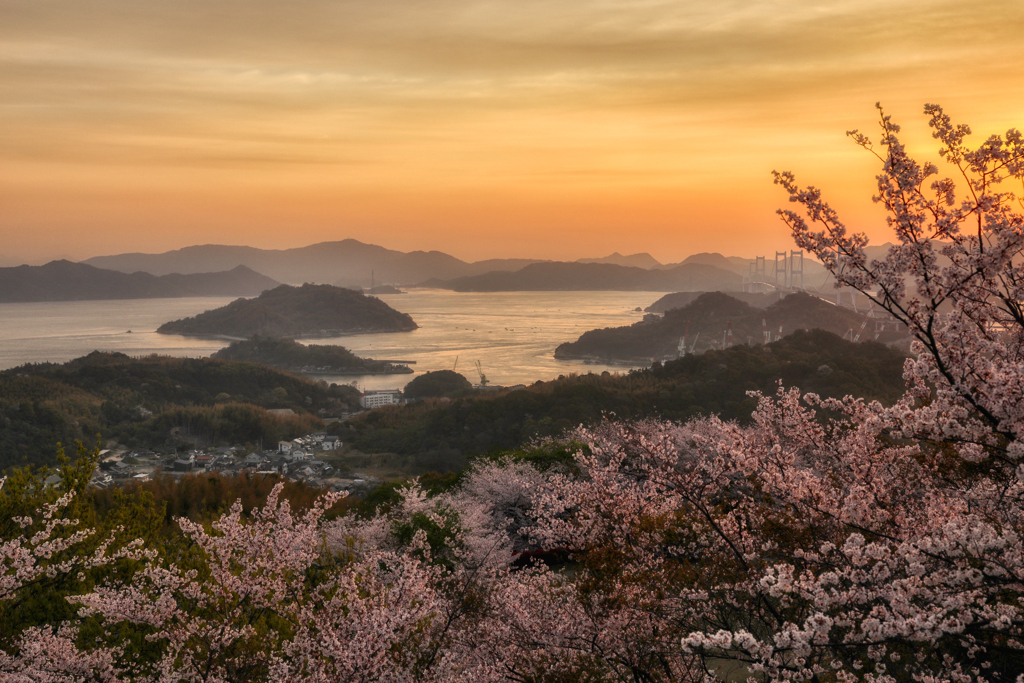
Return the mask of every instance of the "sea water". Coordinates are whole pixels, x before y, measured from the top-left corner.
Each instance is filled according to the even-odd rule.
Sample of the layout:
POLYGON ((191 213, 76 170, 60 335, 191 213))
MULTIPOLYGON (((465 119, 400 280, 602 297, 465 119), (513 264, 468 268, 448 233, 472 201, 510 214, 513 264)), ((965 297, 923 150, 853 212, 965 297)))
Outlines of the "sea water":
MULTIPOLYGON (((492 385, 526 384, 572 373, 624 371, 629 367, 585 364, 579 361, 558 361, 552 354, 559 343, 575 340, 589 329, 630 325, 643 317, 642 309, 664 295, 660 292, 531 292, 459 293, 443 290, 411 289, 408 293, 378 296, 395 309, 410 314, 420 327, 412 332, 371 334, 301 340, 307 343, 344 345, 359 356, 388 360, 413 361, 414 374, 318 377, 330 382, 355 384, 362 389, 401 388, 415 376, 431 370, 455 369, 476 384, 479 380, 476 362, 492 385)), ((133 357, 157 354, 184 357, 206 357, 230 343, 226 340, 156 334, 156 328, 164 323, 225 305, 231 298, 199 297, 189 298, 0 304, 0 370, 37 362, 64 362, 96 350, 121 352, 133 357)))

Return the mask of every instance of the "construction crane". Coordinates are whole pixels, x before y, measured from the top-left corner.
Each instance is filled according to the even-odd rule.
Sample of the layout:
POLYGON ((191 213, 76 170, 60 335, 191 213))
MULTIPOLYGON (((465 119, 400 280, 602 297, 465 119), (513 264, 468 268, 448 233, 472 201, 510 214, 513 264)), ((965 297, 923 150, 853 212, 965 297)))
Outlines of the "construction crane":
POLYGON ((683 337, 682 336, 680 340, 677 347, 677 357, 684 357, 687 353, 687 342, 689 323, 687 322, 683 337))
POLYGON ((481 363, 478 359, 475 363, 480 379, 480 386, 484 387, 488 384, 488 380, 486 376, 483 372, 481 363))
POLYGON ((865 318, 859 330, 853 340, 855 343, 860 341, 861 336, 865 330, 868 320, 869 319, 865 318))
POLYGON ((453 372, 455 372, 456 371, 459 358, 459 355, 457 355, 453 366, 453 372))

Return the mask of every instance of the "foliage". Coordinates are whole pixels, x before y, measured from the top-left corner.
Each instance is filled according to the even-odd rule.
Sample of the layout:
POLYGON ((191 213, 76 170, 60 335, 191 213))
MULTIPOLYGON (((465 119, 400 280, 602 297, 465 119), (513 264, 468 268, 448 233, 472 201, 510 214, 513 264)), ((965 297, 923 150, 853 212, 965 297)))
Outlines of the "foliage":
POLYGON ((180 444, 205 443, 271 443, 310 432, 318 414, 335 415, 358 406, 358 391, 347 385, 326 385, 257 364, 233 361, 160 357, 130 358, 124 354, 96 352, 67 363, 27 365, 0 373, 0 469, 27 463, 54 464, 58 444, 92 439, 98 432, 137 448, 173 448, 180 444), (277 408, 290 408, 298 415, 284 418, 265 412, 277 408))
POLYGON ((408 398, 421 398, 451 396, 471 389, 472 385, 464 375, 451 370, 431 371, 414 378, 405 388, 403 394, 408 398))
POLYGON ((298 370, 309 367, 337 374, 381 374, 412 373, 408 367, 358 357, 342 346, 322 345, 304 345, 290 339, 280 339, 256 335, 247 340, 236 341, 215 353, 212 357, 222 359, 260 363, 288 370, 298 370))
POLYGON ((308 414, 279 416, 249 403, 228 403, 209 407, 172 407, 143 422, 126 424, 113 431, 117 438, 130 445, 153 444, 191 445, 196 444, 274 444, 283 439, 290 439, 313 432, 323 424, 316 416, 308 414))
POLYGON ((628 375, 588 375, 567 377, 495 396, 456 400, 451 405, 419 404, 376 410, 348 421, 341 437, 363 452, 392 452, 409 456, 420 471, 462 468, 465 457, 522 446, 537 437, 557 436, 577 425, 598 423, 606 412, 622 418, 662 417, 677 420, 715 413, 726 419, 748 421, 757 402, 745 393, 754 390, 772 393, 780 380, 787 385, 796 384, 830 398, 852 394, 889 403, 896 401, 904 387, 900 377, 904 355, 874 342, 853 344, 826 332, 801 330, 765 348, 741 346, 689 356, 628 375))
MULTIPOLYGON (((122 488, 95 489, 88 492, 86 498, 98 517, 114 513, 123 505, 124 497, 151 500, 155 508, 162 511, 162 524, 152 531, 165 539, 174 536, 177 529, 176 519, 182 518, 199 523, 210 523, 228 512, 235 502, 240 502, 243 515, 250 515, 254 509, 264 506, 275 486, 282 485, 277 497, 288 502, 293 510, 309 510, 323 491, 297 482, 287 481, 276 475, 252 475, 224 476, 218 473, 201 473, 177 477, 157 476, 147 481, 126 483, 122 488)), ((348 507, 350 501, 343 499, 331 511, 348 507)))
POLYGON ((76 459, 66 458, 61 448, 58 456, 59 476, 53 486, 45 483, 54 471, 47 468, 17 470, 0 481, 0 566, 0 643, 9 643, 14 635, 25 629, 40 628, 72 618, 76 611, 65 599, 89 589, 97 582, 112 577, 114 563, 137 555, 136 549, 150 542, 159 526, 160 508, 150 497, 127 495, 121 491, 110 494, 116 503, 107 514, 99 514, 86 490, 97 461, 98 449, 88 450, 79 441, 76 459))

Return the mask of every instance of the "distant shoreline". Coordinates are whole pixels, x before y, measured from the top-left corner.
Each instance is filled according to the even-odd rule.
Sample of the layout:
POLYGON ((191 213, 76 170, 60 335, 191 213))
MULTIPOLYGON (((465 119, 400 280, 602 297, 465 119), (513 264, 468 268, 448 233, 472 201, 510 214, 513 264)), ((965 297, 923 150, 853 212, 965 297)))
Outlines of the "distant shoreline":
MULTIPOLYGON (((299 370, 293 370, 286 368, 276 368, 292 372, 296 372, 309 377, 321 377, 344 376, 354 377, 372 375, 380 376, 391 375, 404 375, 416 373, 413 369, 406 367, 403 369, 396 369, 389 371, 360 371, 336 370, 311 372, 299 370)), ((269 366, 273 368, 278 366, 269 366)))
MULTIPOLYGON (((359 330, 357 331, 326 331, 321 334, 287 337, 296 341, 311 339, 326 339, 373 334, 390 334, 416 331, 414 330, 359 330)), ((153 332, 164 335, 201 339, 220 340, 232 342, 246 340, 250 337, 243 337, 209 333, 162 332, 158 329, 153 332)))

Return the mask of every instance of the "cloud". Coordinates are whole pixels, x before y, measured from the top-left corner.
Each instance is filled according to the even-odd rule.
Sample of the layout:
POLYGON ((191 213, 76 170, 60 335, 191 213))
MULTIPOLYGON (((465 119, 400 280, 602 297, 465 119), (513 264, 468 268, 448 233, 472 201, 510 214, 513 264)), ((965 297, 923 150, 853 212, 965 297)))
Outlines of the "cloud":
POLYGON ((826 136, 841 144, 844 129, 870 125, 871 104, 879 99, 916 114, 925 101, 954 101, 970 121, 1018 111, 1018 67, 1024 54, 1024 4, 1014 1, 889 0, 775 1, 453 0, 152 0, 0 1, 0 175, 29 178, 42 193, 47 177, 97 182, 91 169, 122 166, 126 173, 110 175, 130 187, 136 169, 167 191, 188 194, 199 169, 207 188, 251 181, 281 189, 308 183, 337 187, 341 202, 353 188, 420 196, 423 192, 501 186, 503 196, 528 196, 537 176, 549 177, 547 191, 622 188, 676 183, 685 191, 761 178, 776 158, 783 164, 837 153, 822 143, 826 136))

